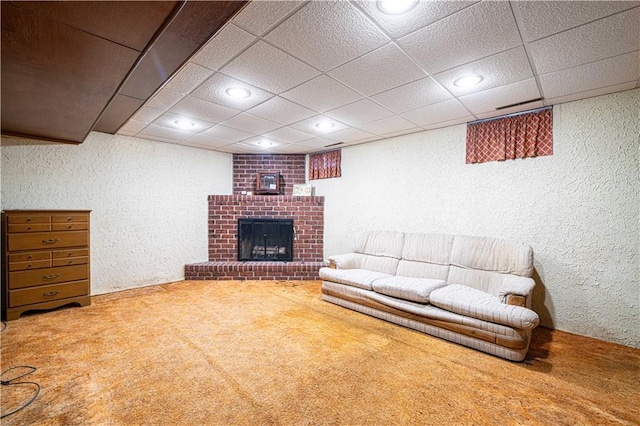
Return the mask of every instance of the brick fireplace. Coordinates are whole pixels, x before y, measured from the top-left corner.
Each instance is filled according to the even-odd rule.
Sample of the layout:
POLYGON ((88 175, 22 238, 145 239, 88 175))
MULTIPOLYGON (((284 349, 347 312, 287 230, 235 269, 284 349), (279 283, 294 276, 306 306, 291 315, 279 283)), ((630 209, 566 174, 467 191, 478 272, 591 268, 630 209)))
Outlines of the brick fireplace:
POLYGON ((198 279, 312 280, 318 278, 318 271, 323 265, 324 198, 320 196, 291 196, 291 190, 294 183, 304 183, 304 156, 286 155, 255 155, 243 154, 234 156, 234 195, 209 195, 208 200, 208 209, 209 261, 185 266, 185 279, 191 280, 198 279), (246 218, 277 219, 293 219, 294 232, 293 251, 293 262, 262 261, 238 262, 238 220, 246 218), (266 170, 282 170, 287 195, 238 195, 242 191, 251 190, 256 174, 261 169, 256 163, 263 165, 266 170))

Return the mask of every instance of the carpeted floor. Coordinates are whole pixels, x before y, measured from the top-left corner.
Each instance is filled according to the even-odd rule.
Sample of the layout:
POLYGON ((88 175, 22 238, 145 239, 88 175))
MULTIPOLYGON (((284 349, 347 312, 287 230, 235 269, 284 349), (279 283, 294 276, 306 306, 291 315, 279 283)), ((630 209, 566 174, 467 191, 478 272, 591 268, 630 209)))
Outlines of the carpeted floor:
MULTIPOLYGON (((640 350, 564 333, 538 328, 526 363, 513 363, 320 301, 320 282, 186 281, 94 297, 91 307, 63 309, 10 322, 2 334, 2 370, 18 365, 33 365, 38 370, 23 380, 37 381, 43 390, 29 407, 2 420, 2 425, 300 425, 392 425, 541 424, 546 425, 637 424, 640 419, 640 350)), ((0 386, 3 415, 30 396, 33 387, 0 386)))

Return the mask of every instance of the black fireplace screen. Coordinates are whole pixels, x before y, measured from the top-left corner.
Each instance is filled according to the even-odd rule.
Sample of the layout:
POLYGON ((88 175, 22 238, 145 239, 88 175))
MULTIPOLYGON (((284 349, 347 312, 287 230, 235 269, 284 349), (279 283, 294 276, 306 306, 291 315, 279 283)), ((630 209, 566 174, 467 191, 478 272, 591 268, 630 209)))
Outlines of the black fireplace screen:
POLYGON ((238 219, 238 261, 293 261, 293 219, 254 219, 246 218, 244 219, 238 219))

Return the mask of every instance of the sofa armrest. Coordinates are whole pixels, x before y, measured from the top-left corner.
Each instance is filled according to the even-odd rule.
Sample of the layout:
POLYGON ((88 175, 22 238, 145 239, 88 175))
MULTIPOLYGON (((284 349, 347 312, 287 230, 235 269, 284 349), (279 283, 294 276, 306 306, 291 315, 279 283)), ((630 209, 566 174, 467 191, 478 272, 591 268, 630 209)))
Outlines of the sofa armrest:
POLYGON ((531 304, 531 294, 535 285, 534 280, 532 278, 509 275, 505 277, 505 278, 500 289, 498 296, 501 302, 511 305, 515 305, 530 308, 531 304))
POLYGON ((329 262, 329 267, 335 269, 360 269, 360 263, 361 257, 354 253, 345 253, 347 254, 333 255, 328 258, 329 262))

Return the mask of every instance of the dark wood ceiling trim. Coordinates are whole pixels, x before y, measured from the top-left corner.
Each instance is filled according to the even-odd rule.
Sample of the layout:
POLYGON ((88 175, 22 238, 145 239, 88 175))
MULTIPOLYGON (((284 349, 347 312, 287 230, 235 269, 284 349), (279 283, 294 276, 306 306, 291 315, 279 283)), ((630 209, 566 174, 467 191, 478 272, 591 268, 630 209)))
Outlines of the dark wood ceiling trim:
POLYGON ((126 34, 149 33, 153 34, 164 20, 163 11, 167 5, 155 2, 77 2, 59 3, 37 2, 1 2, 2 115, 1 133, 50 140, 81 143, 92 129, 96 118, 103 110, 141 53, 127 45, 107 39, 108 34, 117 34, 118 38, 126 34), (109 16, 117 16, 122 7, 141 18, 149 11, 160 22, 144 19, 129 20, 128 28, 123 28, 120 23, 107 24, 96 16, 97 11, 109 16), (69 17, 69 7, 74 9, 75 17, 69 17), (92 25, 98 25, 97 31, 91 31, 92 25), (79 26, 82 16, 88 19, 79 26))
POLYGON ((123 104, 122 97, 137 99, 141 101, 140 106, 165 84, 167 80, 187 62, 189 58, 213 36, 249 2, 245 1, 226 1, 196 2, 186 1, 178 4, 122 82, 116 93, 97 119, 93 130, 108 133, 115 133, 137 111, 130 111, 131 103, 123 104))
POLYGON ((2 0, 1 5, 1 88, 1 134, 68 143, 82 143, 92 129, 115 133, 147 99, 211 37, 248 2, 242 1, 181 2, 173 1, 22 2, 2 0))

